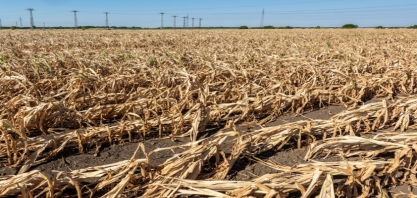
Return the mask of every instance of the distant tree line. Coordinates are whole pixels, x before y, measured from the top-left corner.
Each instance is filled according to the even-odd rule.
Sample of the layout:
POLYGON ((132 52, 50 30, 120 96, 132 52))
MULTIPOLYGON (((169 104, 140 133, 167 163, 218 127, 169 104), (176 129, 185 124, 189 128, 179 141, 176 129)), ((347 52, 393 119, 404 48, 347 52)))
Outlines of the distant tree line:
MULTIPOLYGON (((292 29, 294 28, 290 26, 277 27, 271 26, 273 25, 267 25, 269 26, 258 27, 254 27, 249 29, 292 29)), ((247 26, 241 26, 237 29, 248 29, 250 28, 247 26)))
MULTIPOLYGON (((261 27, 249 27, 245 25, 241 26, 237 27, 239 29, 289 29, 298 28, 307 29, 311 28, 318 29, 333 28, 337 28, 339 27, 323 27, 319 26, 313 27, 303 27, 281 26, 275 27, 271 25, 269 25, 261 27)), ((77 27, 79 28, 58 26, 59 27, 33 27, 36 29, 80 29, 84 30, 89 29, 107 29, 107 27, 105 26, 81 26, 77 27)), ((237 28, 236 27, 225 27, 219 26, 221 27, 214 27, 192 28, 182 28, 164 27, 164 29, 236 29, 237 28)), ((110 26, 109 29, 160 29, 158 28, 146 28, 138 27, 132 26, 134 27, 118 26, 110 26)), ((354 24, 345 24, 339 28, 347 29, 353 29, 358 28, 358 25, 354 24)), ((32 29, 29 27, 21 27, 11 26, 7 27, 3 26, 4 27, 0 27, 0 29, 32 29)), ((385 29, 390 28, 388 29, 402 28, 400 27, 389 27, 377 26, 376 29, 385 29)), ((413 25, 406 28, 413 29, 417 29, 417 25, 413 25)))

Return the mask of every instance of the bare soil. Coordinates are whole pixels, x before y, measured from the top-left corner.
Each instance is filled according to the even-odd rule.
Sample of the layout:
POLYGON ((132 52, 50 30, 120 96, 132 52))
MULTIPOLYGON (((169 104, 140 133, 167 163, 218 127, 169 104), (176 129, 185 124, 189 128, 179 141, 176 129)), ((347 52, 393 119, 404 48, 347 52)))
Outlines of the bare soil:
MULTIPOLYGON (((101 151, 95 155, 95 148, 88 149, 86 153, 80 154, 78 149, 66 150, 47 162, 33 166, 32 166, 30 170, 40 170, 45 174, 50 176, 54 174, 54 171, 70 171, 84 168, 109 164, 125 160, 131 159, 138 146, 139 140, 133 140, 135 141, 110 145, 103 145, 101 151)), ((185 144, 190 138, 178 138, 174 141, 170 139, 152 139, 143 141, 147 152, 151 151, 157 148, 167 147, 185 144)), ((151 165, 156 166, 162 163, 173 155, 172 150, 167 150, 158 152, 151 156, 151 165)), ((0 169, 0 174, 6 175, 15 174, 17 173, 20 167, 4 167, 0 169)), ((145 158, 144 152, 138 152, 135 157, 136 159, 141 158, 145 158)), ((174 149, 173 152, 180 152, 180 149, 174 149)))

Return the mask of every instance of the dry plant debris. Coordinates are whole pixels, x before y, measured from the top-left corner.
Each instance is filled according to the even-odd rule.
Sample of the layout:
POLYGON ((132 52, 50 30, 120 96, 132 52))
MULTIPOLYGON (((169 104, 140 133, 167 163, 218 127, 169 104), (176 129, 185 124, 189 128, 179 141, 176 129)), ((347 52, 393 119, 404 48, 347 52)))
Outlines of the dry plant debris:
MULTIPOLYGON (((221 197, 285 197, 298 192, 303 197, 367 197, 371 196, 390 197, 389 189, 399 185, 417 186, 417 131, 417 102, 416 91, 417 41, 413 30, 361 30, 230 30, 102 31, 42 31, 0 31, 0 38, 0 167, 14 167, 20 170, 14 175, 0 175, 0 196, 41 197, 80 197, 100 195, 106 197, 133 196, 172 197, 194 195, 221 197), (50 177, 33 167, 58 157, 67 149, 77 148, 80 154, 92 149, 99 153, 102 145, 113 145, 138 139, 174 138, 189 137, 189 142, 184 145, 147 150, 141 142, 131 160, 69 171, 55 170, 56 174, 50 177), (301 114, 306 111, 331 105, 343 106, 347 109, 326 120, 313 119, 266 127, 265 124, 287 113, 301 114), (277 173, 266 174, 249 181, 227 181, 227 176, 236 163, 244 157, 275 169, 277 173), (288 166, 262 160, 255 157, 267 151, 279 152, 286 146, 307 148, 306 163, 288 166), (152 165, 153 157, 156 153, 181 148, 181 153, 175 153, 162 164, 152 165), (201 133, 213 125, 222 130, 206 138, 199 138, 201 133), (340 162, 319 162, 325 156, 340 156, 340 162), (247 133, 238 127, 246 125, 259 128, 247 133), (386 98, 380 102, 363 103, 373 98, 386 98), (134 158, 141 149, 145 158, 134 158), (224 149, 225 144, 233 144, 230 152, 224 149), (352 157, 359 157, 362 161, 351 161, 352 157)), ((414 196, 403 191, 400 195, 414 196)))

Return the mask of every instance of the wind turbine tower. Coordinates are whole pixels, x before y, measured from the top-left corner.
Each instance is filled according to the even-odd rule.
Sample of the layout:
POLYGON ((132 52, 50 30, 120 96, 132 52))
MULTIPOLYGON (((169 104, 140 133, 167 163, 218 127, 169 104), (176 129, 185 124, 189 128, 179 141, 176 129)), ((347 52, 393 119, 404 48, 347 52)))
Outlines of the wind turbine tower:
POLYGON ((29 10, 30 14, 30 24, 32 30, 34 27, 34 21, 32 11, 35 11, 33 10, 35 9, 31 8, 26 9, 29 10))
POLYGON ((71 11, 74 12, 74 27, 77 28, 78 28, 77 14, 75 14, 79 11, 76 10, 71 11))

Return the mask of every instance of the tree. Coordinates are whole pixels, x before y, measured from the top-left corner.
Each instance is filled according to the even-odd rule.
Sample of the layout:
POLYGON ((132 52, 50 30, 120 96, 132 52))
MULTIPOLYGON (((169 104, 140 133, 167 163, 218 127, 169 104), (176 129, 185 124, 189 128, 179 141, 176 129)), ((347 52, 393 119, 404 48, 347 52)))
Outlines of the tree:
POLYGON ((346 24, 341 27, 343 28, 351 29, 354 28, 358 28, 358 25, 352 24, 346 24))
POLYGON ((270 25, 266 26, 264 26, 263 29, 275 29, 275 27, 270 25))
POLYGON ((240 26, 239 29, 248 29, 248 26, 240 26))
POLYGON ((382 26, 377 26, 376 29, 386 29, 382 26))
POLYGON ((16 26, 11 26, 10 29, 15 30, 16 28, 16 26))

